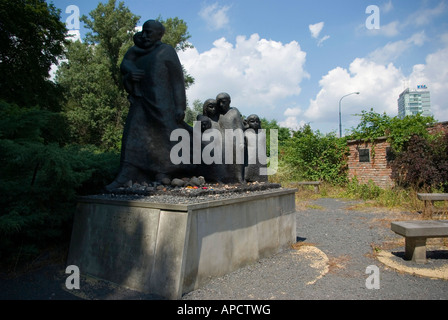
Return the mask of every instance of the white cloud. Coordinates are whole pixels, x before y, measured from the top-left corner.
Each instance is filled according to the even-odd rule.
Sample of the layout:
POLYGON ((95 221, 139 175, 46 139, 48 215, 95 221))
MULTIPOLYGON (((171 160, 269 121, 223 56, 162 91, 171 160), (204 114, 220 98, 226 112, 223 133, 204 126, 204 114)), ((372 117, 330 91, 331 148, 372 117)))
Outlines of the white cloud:
POLYGON ((330 38, 329 34, 324 36, 320 39, 319 40, 319 36, 324 26, 324 22, 320 22, 315 24, 309 25, 309 29, 312 37, 318 40, 317 44, 319 47, 322 46, 323 42, 330 38))
POLYGON ((320 22, 315 24, 309 25, 309 29, 312 37, 317 39, 324 26, 324 22, 320 22))
MULTIPOLYGON (((407 18, 400 21, 396 20, 386 24, 381 23, 380 28, 376 29, 368 30, 365 26, 365 24, 359 24, 356 31, 369 36, 380 36, 393 37, 397 35, 402 31, 406 30, 411 27, 421 27, 431 22, 432 20, 445 13, 447 8, 445 2, 440 2, 436 7, 432 8, 424 9, 420 9, 411 14, 407 18)), ((393 8, 392 2, 390 1, 381 6, 381 13, 386 13, 390 12, 393 8)))
POLYGON ((187 92, 189 102, 199 99, 203 101, 209 98, 214 98, 220 92, 228 92, 232 98, 232 106, 236 107, 244 114, 256 113, 264 117, 268 111, 275 112, 280 101, 299 95, 301 91, 300 83, 305 78, 310 77, 304 69, 306 53, 302 51, 299 44, 295 41, 285 44, 271 40, 261 39, 258 34, 254 34, 249 37, 237 36, 235 46, 224 38, 216 40, 210 50, 200 53, 194 48, 179 53, 179 58, 186 69, 195 79, 195 84, 191 86, 187 92))
POLYGON ((400 32, 399 28, 401 25, 399 21, 393 21, 387 24, 381 24, 379 29, 367 29, 364 23, 357 26, 356 32, 359 34, 369 36, 378 36, 393 37, 399 34, 400 32))
MULTIPOLYGON (((410 75, 406 75, 392 63, 385 64, 381 59, 376 59, 380 51, 386 52, 392 48, 388 45, 374 52, 365 58, 356 58, 347 69, 339 67, 330 70, 319 82, 321 88, 315 98, 311 99, 308 107, 303 114, 304 120, 325 123, 331 123, 333 127, 327 130, 332 132, 338 128, 338 110, 340 98, 349 93, 359 91, 361 95, 354 95, 344 98, 341 103, 343 131, 359 124, 359 118, 352 116, 364 110, 369 111, 372 107, 377 114, 385 112, 391 116, 396 116, 398 112, 397 100, 400 93, 405 89, 405 85, 415 89, 417 85, 423 84, 427 85, 431 94, 431 109, 437 121, 448 121, 448 115, 448 54, 448 43, 445 48, 428 55, 424 64, 415 64, 410 75)), ((403 42, 399 42, 400 50, 410 44, 423 45, 425 37, 420 34, 416 34, 403 42)))
POLYGON ((431 106, 431 110, 433 113, 435 118, 440 121, 448 121, 448 46, 443 49, 439 50, 434 53, 430 54, 426 57, 425 64, 421 64, 415 65, 411 74, 408 79, 410 86, 414 88, 418 85, 422 84, 426 84, 430 92, 431 106))
POLYGON ((296 107, 294 108, 287 108, 284 113, 285 116, 297 116, 301 114, 302 112, 301 108, 300 107, 296 107))
POLYGON ((279 126, 288 128, 295 131, 299 130, 302 127, 307 123, 303 121, 304 120, 298 121, 297 117, 293 116, 289 116, 283 121, 278 122, 279 126))
POLYGON ((207 24, 207 27, 212 30, 218 30, 223 28, 229 24, 228 10, 230 9, 230 6, 219 6, 217 2, 213 4, 202 8, 199 13, 200 17, 204 19, 207 24))
POLYGON ((297 117, 302 114, 303 110, 299 107, 291 107, 293 108, 288 108, 284 111, 283 115, 287 117, 284 121, 280 121, 279 124, 280 126, 292 129, 293 130, 298 130, 306 124, 303 120, 298 121, 297 117))
POLYGON ((398 27, 399 23, 398 21, 393 21, 385 25, 382 25, 379 30, 379 33, 388 37, 392 37, 398 35, 399 33, 398 27))
POLYGON ((405 52, 413 46, 422 46, 426 42, 427 38, 424 31, 422 31, 413 35, 405 40, 401 40, 393 42, 390 42, 383 47, 377 49, 369 54, 368 58, 380 64, 385 64, 394 61, 405 52))
POLYGON ((424 9, 419 10, 414 13, 408 17, 404 24, 406 26, 410 25, 417 26, 421 26, 425 25, 429 23, 438 16, 445 13, 446 9, 446 5, 443 1, 441 2, 440 2, 438 6, 434 8, 424 9))
POLYGON ((322 46, 322 43, 331 37, 328 35, 326 35, 320 39, 319 40, 317 45, 320 46, 322 46))
POLYGON ((373 108, 380 113, 385 112, 392 115, 396 115, 397 111, 397 99, 401 89, 401 85, 403 78, 401 71, 391 64, 386 66, 376 63, 365 58, 356 58, 350 65, 348 70, 340 67, 330 70, 327 75, 323 76, 319 83, 321 88, 315 99, 311 99, 309 106, 304 114, 307 119, 315 121, 319 121, 330 122, 334 124, 333 130, 338 129, 338 110, 340 99, 345 95, 350 93, 359 91, 361 95, 354 95, 344 98, 341 103, 343 130, 355 126, 358 122, 359 118, 352 116, 355 114, 360 114, 362 110, 369 110, 373 108))

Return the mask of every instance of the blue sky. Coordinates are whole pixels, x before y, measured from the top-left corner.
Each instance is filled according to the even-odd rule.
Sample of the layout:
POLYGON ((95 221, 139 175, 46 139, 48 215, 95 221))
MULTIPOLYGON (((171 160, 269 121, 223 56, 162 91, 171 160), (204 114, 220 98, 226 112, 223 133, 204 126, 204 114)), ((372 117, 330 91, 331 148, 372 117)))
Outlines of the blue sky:
MULTIPOLYGON (((141 16, 140 24, 149 19, 177 17, 186 21, 194 49, 179 53, 180 60, 197 82, 187 91, 190 103, 196 99, 203 101, 223 91, 228 92, 232 98, 232 106, 238 108, 243 115, 257 114, 268 119, 274 119, 283 125, 295 129, 308 122, 313 129, 326 133, 339 130, 338 106, 341 97, 352 92, 359 91, 359 95, 346 96, 341 102, 343 131, 358 125, 359 117, 354 115, 372 108, 379 113, 385 112, 391 116, 397 116, 397 98, 405 87, 415 88, 424 83, 431 92, 432 110, 437 121, 448 121, 448 0, 368 0, 311 1, 291 0, 206 0, 202 1, 170 0, 159 1, 143 0, 124 0, 125 5, 135 14, 141 16), (365 10, 372 4, 378 7, 379 29, 368 29, 365 24, 375 12, 365 10)), ((68 5, 76 5, 82 14, 87 14, 101 2, 97 0, 53 0, 54 5, 62 10, 61 19, 65 22, 69 15, 65 11, 68 5)), ((81 36, 85 32, 81 25, 81 36)))

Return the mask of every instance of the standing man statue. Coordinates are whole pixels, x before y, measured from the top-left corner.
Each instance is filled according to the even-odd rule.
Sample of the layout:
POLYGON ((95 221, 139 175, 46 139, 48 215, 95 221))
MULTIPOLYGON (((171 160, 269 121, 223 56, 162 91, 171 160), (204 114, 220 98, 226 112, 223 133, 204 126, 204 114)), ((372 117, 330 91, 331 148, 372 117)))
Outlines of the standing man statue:
POLYGON ((223 136, 223 173, 222 182, 237 183, 242 183, 244 180, 243 174, 244 168, 244 134, 243 132, 244 126, 242 117, 238 109, 230 106, 231 102, 231 98, 229 94, 225 92, 222 92, 217 95, 216 99, 219 112, 219 120, 218 118, 219 127, 223 136), (230 137, 233 142, 229 140, 229 132, 234 132, 234 137, 230 137), (226 148, 226 141, 229 142, 227 146, 231 146, 231 150, 226 148), (225 160, 230 160, 230 164, 225 160), (243 154, 243 157, 238 156, 243 154))
POLYGON ((105 188, 110 191, 121 186, 131 180, 132 182, 157 181, 182 173, 185 168, 180 165, 174 165, 170 159, 170 151, 173 145, 170 139, 171 132, 176 129, 181 128, 191 131, 191 128, 184 121, 186 106, 186 97, 183 70, 175 49, 171 46, 161 42, 165 29, 161 23, 155 20, 149 20, 144 23, 142 31, 134 36, 135 45, 128 50, 124 57, 121 68, 125 88, 129 94, 130 108, 123 133, 120 166, 120 170, 114 181, 105 188))

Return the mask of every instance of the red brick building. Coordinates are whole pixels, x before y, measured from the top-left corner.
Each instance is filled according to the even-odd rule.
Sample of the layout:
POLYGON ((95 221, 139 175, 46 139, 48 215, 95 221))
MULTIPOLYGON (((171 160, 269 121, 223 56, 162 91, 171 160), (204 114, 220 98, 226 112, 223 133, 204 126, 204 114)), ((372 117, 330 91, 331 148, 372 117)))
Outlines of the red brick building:
MULTIPOLYGON (((373 145, 368 140, 349 140, 348 143, 350 154, 348 160, 348 175, 350 180, 356 176, 359 182, 364 184, 371 180, 377 185, 383 188, 386 188, 394 186, 394 182, 391 178, 392 170, 389 163, 392 155, 390 145, 387 141, 387 137, 381 137, 376 139, 373 145)), ((448 121, 443 122, 439 122, 428 128, 429 134, 435 134, 440 132, 446 134, 448 131, 448 121)))
POLYGON ((361 184, 366 184, 370 179, 377 185, 383 188, 393 187, 394 183, 391 177, 392 170, 389 163, 391 154, 390 153, 390 145, 387 141, 387 137, 381 137, 376 139, 374 144, 364 140, 351 140, 347 142, 350 150, 350 154, 348 160, 348 171, 349 179, 352 180, 355 176, 361 184))

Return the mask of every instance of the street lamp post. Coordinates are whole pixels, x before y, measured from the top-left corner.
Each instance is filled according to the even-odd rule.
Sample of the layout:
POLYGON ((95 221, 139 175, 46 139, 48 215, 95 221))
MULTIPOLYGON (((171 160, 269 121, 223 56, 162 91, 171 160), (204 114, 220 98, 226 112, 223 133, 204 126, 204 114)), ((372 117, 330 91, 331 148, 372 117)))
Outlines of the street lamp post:
POLYGON ((360 92, 353 92, 343 96, 339 101, 339 136, 341 139, 342 135, 342 130, 341 113, 341 102, 343 98, 353 94, 360 94, 360 92))

